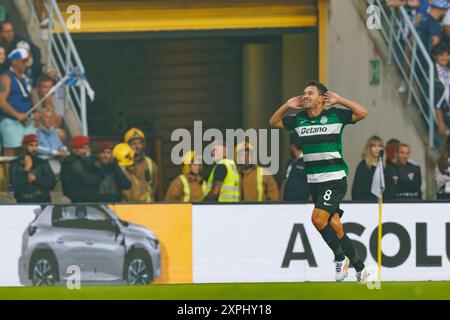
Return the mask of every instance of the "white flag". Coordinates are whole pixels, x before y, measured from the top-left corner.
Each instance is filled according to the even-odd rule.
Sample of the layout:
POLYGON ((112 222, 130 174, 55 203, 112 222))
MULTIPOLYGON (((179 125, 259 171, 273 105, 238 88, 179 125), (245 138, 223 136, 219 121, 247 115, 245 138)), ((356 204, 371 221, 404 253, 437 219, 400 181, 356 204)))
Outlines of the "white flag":
POLYGON ((375 195, 379 199, 380 199, 385 189, 384 173, 382 160, 383 158, 383 152, 380 152, 380 157, 379 155, 376 167, 372 181, 371 189, 371 193, 375 195))

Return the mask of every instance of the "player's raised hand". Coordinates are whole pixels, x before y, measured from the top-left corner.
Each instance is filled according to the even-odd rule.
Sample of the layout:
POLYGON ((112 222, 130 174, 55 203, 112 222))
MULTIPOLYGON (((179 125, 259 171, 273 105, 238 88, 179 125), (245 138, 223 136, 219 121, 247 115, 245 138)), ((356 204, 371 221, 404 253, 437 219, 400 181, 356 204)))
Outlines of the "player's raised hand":
POLYGON ((298 110, 302 109, 303 104, 305 103, 304 98, 304 96, 297 96, 290 99, 286 102, 286 105, 291 109, 298 110))
POLYGON ((333 92, 327 91, 329 92, 325 93, 325 99, 324 101, 326 105, 331 106, 340 103, 341 99, 341 96, 333 92))

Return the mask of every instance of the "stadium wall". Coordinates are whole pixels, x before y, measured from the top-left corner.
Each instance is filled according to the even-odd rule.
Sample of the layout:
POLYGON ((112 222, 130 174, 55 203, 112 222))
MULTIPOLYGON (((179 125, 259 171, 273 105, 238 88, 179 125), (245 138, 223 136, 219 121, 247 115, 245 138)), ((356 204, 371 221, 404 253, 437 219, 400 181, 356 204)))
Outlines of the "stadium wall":
MULTIPOLYGON (((426 177, 432 177, 432 173, 427 165, 426 129, 421 121, 417 121, 420 112, 414 108, 405 106, 403 98, 397 91, 399 84, 399 78, 398 73, 394 67, 387 64, 386 54, 384 44, 377 40, 379 30, 368 30, 365 20, 364 1, 358 0, 354 1, 329 1, 328 22, 328 83, 329 89, 358 102, 368 108, 369 115, 365 120, 353 126, 348 126, 343 134, 344 156, 350 168, 349 180, 352 184, 357 165, 361 160, 361 153, 366 142, 371 135, 379 135, 385 142, 391 138, 396 138, 411 146, 411 159, 422 168, 423 191, 427 190, 427 200, 434 196, 432 179, 427 181, 426 177), (381 65, 380 83, 372 86, 369 81, 370 60, 379 60, 381 65)), ((346 200, 351 198, 351 192, 347 192, 346 200)))
MULTIPOLYGON (((121 219, 138 224, 152 231, 160 239, 162 275, 153 283, 158 284, 183 283, 292 282, 315 281, 334 281, 334 266, 332 254, 310 221, 311 204, 238 204, 234 205, 180 204, 145 204, 139 205, 113 205, 109 206, 121 219)), ((450 203, 393 203, 384 205, 383 220, 383 258, 382 281, 450 281, 450 203)), ((24 245, 23 236, 34 219, 36 206, 13 205, 0 207, 0 286, 20 286, 19 273, 19 258, 24 245)), ((376 274, 378 210, 377 204, 345 203, 341 207, 346 211, 343 217, 344 229, 352 240, 359 254, 371 271, 376 274)), ((350 270, 348 281, 354 281, 354 270, 350 270)))

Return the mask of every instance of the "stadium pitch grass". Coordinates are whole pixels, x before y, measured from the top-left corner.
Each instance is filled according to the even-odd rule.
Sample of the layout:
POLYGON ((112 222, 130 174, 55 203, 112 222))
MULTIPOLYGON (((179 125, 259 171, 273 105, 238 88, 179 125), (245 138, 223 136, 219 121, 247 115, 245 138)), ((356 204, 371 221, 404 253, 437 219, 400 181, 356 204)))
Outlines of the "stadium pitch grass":
POLYGON ((380 289, 370 289, 363 285, 356 283, 322 283, 305 282, 301 283, 263 283, 229 284, 195 284, 173 285, 127 286, 83 286, 79 289, 70 290, 65 287, 6 287, 0 288, 0 299, 37 299, 42 300, 89 299, 164 300, 277 300, 305 300, 314 299, 345 300, 356 299, 360 300, 437 299, 450 300, 450 282, 383 282, 380 289))

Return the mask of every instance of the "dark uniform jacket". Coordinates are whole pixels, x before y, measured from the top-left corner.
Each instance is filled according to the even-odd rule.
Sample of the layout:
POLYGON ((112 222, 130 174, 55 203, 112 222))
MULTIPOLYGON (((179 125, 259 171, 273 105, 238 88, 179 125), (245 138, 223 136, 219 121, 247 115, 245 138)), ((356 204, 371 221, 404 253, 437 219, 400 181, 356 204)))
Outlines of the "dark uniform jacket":
POLYGON ((123 200, 122 190, 127 190, 131 188, 131 183, 125 174, 118 165, 115 160, 111 164, 105 165, 101 165, 100 169, 102 177, 102 179, 99 185, 99 202, 119 202, 123 200))
POLYGON ((62 164, 61 175, 63 192, 73 203, 94 202, 99 202, 99 186, 102 179, 100 168, 95 163, 95 159, 91 157, 79 157, 71 155, 64 159, 62 164))
POLYGON ((421 172, 420 167, 408 162, 406 165, 396 165, 389 161, 388 160, 386 168, 386 177, 385 182, 386 186, 385 195, 385 199, 422 199, 421 188, 421 172))
POLYGON ((32 183, 28 183, 28 173, 23 171, 24 156, 21 156, 13 161, 10 168, 10 180, 17 202, 22 203, 44 203, 51 202, 50 191, 54 188, 56 181, 54 174, 50 167, 47 160, 44 160, 37 157, 32 157, 33 163, 30 172, 36 176, 36 180, 32 183))
POLYGON ((302 157, 299 159, 291 158, 287 166, 285 171, 284 178, 286 183, 284 189, 283 196, 282 200, 287 201, 295 201, 306 202, 310 194, 309 186, 307 180, 304 158, 302 157))
POLYGON ((366 201, 377 202, 377 197, 371 193, 371 188, 372 184, 373 176, 375 172, 375 166, 367 166, 366 161, 362 160, 357 167, 352 187, 352 200, 357 201, 366 201))

